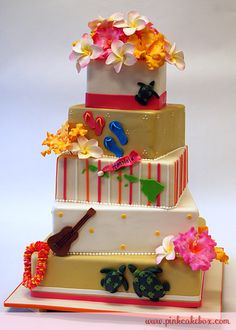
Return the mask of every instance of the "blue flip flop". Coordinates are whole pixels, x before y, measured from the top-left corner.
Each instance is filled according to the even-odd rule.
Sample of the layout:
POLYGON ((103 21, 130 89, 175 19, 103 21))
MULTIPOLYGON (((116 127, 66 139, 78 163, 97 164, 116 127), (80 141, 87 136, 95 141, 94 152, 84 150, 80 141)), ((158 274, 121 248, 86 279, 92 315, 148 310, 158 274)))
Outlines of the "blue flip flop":
POLYGON ((114 139, 110 136, 106 136, 104 139, 104 145, 108 150, 116 155, 116 157, 120 158, 121 157, 124 155, 124 150, 122 149, 118 146, 117 145, 114 139))
POLYGON ((121 145, 126 145, 128 143, 128 139, 125 133, 121 123, 117 121, 112 121, 111 123, 110 121, 109 127, 112 133, 114 133, 117 137, 118 138, 121 145))

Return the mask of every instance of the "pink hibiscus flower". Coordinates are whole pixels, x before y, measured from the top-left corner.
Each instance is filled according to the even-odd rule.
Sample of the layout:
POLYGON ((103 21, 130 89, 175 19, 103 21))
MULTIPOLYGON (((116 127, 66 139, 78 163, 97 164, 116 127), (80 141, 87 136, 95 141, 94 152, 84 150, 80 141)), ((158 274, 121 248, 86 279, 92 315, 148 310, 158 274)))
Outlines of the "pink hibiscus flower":
POLYGON ((174 239, 175 251, 180 254, 183 258, 185 263, 189 264, 192 270, 201 270, 205 271, 210 268, 210 264, 215 257, 216 257, 216 253, 214 247, 216 246, 216 242, 209 236, 207 231, 201 232, 203 233, 198 233, 196 229, 193 226, 190 230, 184 233, 181 233, 174 239))
POLYGON ((94 42, 94 44, 100 47, 104 50, 103 54, 98 58, 102 59, 106 59, 109 55, 111 52, 111 45, 113 41, 122 40, 120 41, 126 42, 127 40, 127 36, 125 36, 122 29, 117 28, 113 26, 113 22, 110 22, 106 21, 104 22, 98 26, 95 32, 92 36, 92 38, 94 42))

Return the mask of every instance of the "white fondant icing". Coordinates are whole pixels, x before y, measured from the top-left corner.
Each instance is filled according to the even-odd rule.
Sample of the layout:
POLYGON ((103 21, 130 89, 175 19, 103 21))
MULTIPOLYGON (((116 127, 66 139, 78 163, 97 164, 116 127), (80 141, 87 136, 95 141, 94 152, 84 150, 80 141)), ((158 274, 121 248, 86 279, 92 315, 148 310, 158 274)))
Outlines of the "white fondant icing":
POLYGON ((53 212, 53 233, 56 233, 66 226, 74 226, 91 206, 96 209, 96 214, 80 229, 79 237, 71 246, 70 252, 121 252, 120 247, 123 243, 127 248, 122 252, 154 252, 156 247, 162 244, 163 238, 168 235, 177 235, 178 233, 187 231, 192 226, 198 226, 199 213, 197 208, 188 189, 186 189, 176 208, 169 210, 137 206, 119 206, 102 204, 84 203, 66 203, 56 202, 53 212), (159 236, 154 235, 157 229, 161 232, 159 236), (63 212, 63 217, 58 217, 58 212, 63 212), (88 233, 90 228, 94 230, 93 234, 88 233), (192 215, 191 220, 187 219, 188 214, 192 215), (125 219, 120 216, 123 214, 127 215, 125 219))
POLYGON ((145 63, 139 62, 132 66, 123 66, 118 75, 115 71, 112 66, 105 65, 103 61, 91 61, 87 69, 87 93, 104 94, 127 95, 136 95, 139 89, 137 82, 142 82, 148 84, 154 80, 155 84, 154 90, 160 95, 166 91, 166 66, 165 64, 158 69, 154 70, 149 70, 145 63))

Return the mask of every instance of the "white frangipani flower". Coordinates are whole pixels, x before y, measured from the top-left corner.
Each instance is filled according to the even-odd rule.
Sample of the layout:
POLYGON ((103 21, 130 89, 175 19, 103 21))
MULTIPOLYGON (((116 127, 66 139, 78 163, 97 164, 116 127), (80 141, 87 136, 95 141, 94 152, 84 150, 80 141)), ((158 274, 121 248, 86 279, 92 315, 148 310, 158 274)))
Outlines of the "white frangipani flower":
POLYGON ((108 17, 107 19, 100 16, 96 19, 89 22, 88 25, 91 30, 94 30, 105 21, 110 22, 116 23, 117 22, 124 21, 124 14, 117 12, 108 17))
POLYGON ((72 60, 76 60, 77 62, 76 66, 78 71, 79 72, 81 68, 83 68, 87 66, 90 62, 90 60, 96 59, 103 53, 103 49, 102 48, 98 46, 93 44, 93 40, 92 39, 88 34, 84 34, 81 39, 77 42, 75 44, 72 49, 72 53, 70 55, 70 59, 72 60))
POLYGON ((185 68, 184 54, 183 51, 177 51, 176 49, 176 45, 175 43, 172 45, 169 43, 168 42, 166 47, 167 53, 166 58, 165 58, 167 62, 174 65, 180 70, 184 70, 185 68))
POLYGON ((103 151, 98 145, 98 141, 94 139, 90 139, 89 141, 86 137, 79 136, 81 137, 78 137, 77 142, 73 143, 72 142, 72 146, 70 150, 73 152, 78 153, 78 158, 82 159, 86 159, 92 157, 94 158, 98 158, 102 157, 103 153, 103 151))
POLYGON ((149 21, 145 16, 141 16, 137 11, 130 11, 128 14, 128 18, 126 22, 125 20, 119 21, 114 23, 114 26, 118 28, 123 28, 123 30, 124 34, 128 36, 132 35, 137 31, 143 30, 145 27, 149 22, 149 21))
POLYGON ((169 235, 164 238, 162 242, 162 245, 158 247, 155 251, 157 255, 156 262, 158 264, 160 264, 163 259, 165 258, 168 260, 174 260, 175 258, 175 247, 173 241, 174 237, 173 235, 169 235))
POLYGON ((119 73, 121 69, 123 64, 129 66, 130 66, 134 65, 137 61, 136 57, 133 55, 135 47, 131 44, 130 43, 126 43, 126 44, 119 40, 112 42, 111 47, 112 53, 107 57, 106 62, 107 65, 113 64, 116 72, 119 73))
POLYGON ((107 21, 110 22, 114 22, 114 23, 124 20, 124 14, 119 12, 112 14, 111 16, 107 18, 107 21))

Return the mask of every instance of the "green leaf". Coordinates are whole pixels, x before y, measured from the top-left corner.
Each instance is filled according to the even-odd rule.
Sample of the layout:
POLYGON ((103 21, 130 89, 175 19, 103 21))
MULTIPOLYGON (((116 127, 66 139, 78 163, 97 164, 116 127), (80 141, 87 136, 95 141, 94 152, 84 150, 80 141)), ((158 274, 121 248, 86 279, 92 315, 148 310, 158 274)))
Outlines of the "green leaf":
POLYGON ((124 187, 128 187, 129 185, 127 182, 124 186, 124 187))
POLYGON ((101 177, 109 178, 109 173, 108 172, 104 172, 104 175, 101 177))
POLYGON ((140 179, 141 185, 141 190, 151 203, 153 203, 155 202, 158 195, 164 190, 164 186, 162 184, 155 180, 151 179, 140 179))
POLYGON ((92 165, 89 165, 89 170, 92 172, 97 172, 98 171, 98 167, 94 165, 90 164, 92 165))
MULTIPOLYGON (((92 172, 97 172, 98 171, 98 167, 94 165, 90 164, 92 165, 89 165, 88 169, 92 172)), ((84 168, 81 172, 83 175, 86 171, 86 168, 84 168)), ((104 175, 105 177, 105 172, 104 175)))
POLYGON ((125 179, 129 181, 131 183, 135 183, 139 182, 139 178, 135 176, 132 175, 124 174, 125 179))

